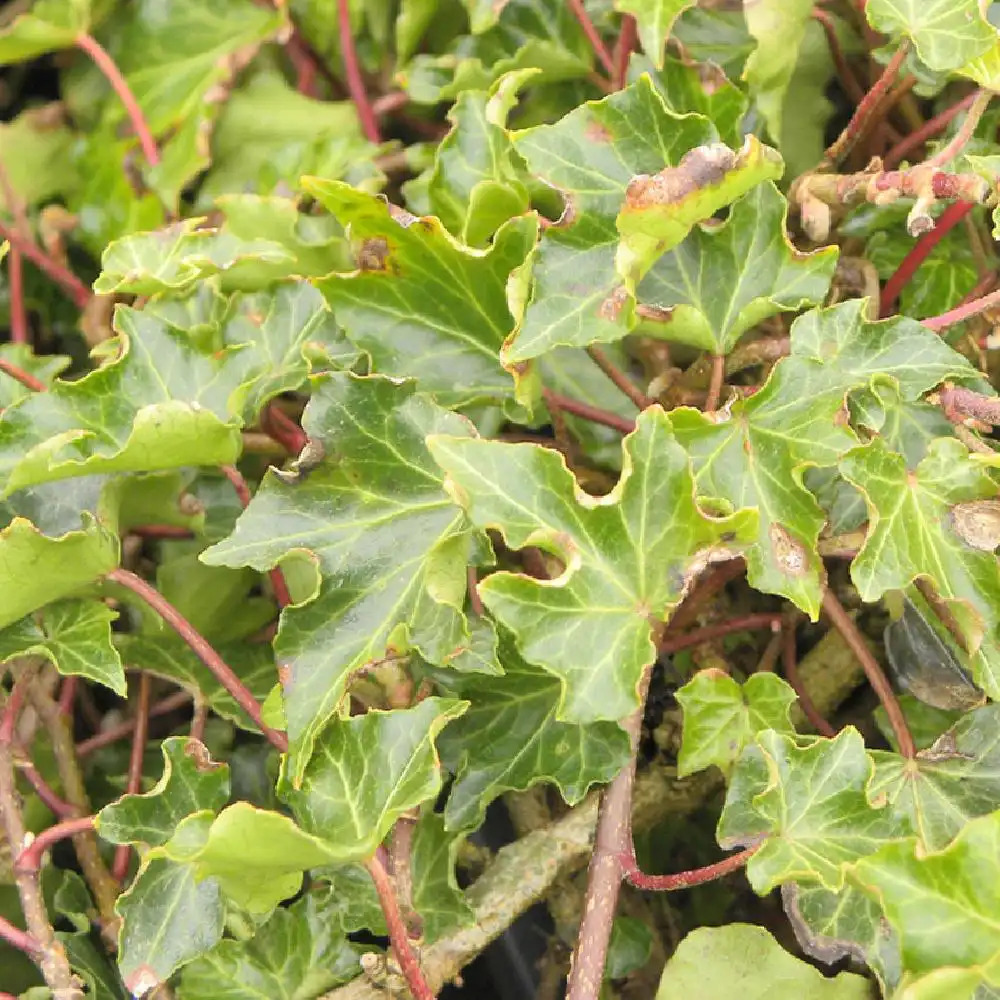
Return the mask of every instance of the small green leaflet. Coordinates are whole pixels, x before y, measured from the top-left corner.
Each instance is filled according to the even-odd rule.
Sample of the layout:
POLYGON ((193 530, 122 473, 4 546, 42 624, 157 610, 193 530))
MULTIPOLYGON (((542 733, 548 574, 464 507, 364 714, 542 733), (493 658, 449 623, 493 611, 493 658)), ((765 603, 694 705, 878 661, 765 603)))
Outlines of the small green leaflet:
POLYGON ((658 69, 663 67, 664 44, 669 36, 675 20, 686 9, 695 5, 696 0, 615 0, 614 6, 616 10, 633 16, 636 21, 640 40, 644 51, 658 69))
POLYGON ((535 445, 438 436, 427 439, 432 454, 447 474, 447 487, 479 528, 498 528, 511 548, 538 545, 561 559, 567 568, 556 580, 542 581, 511 572, 494 573, 478 587, 485 605, 515 636, 521 655, 561 678, 563 690, 556 718, 576 723, 621 719, 636 707, 639 677, 656 656, 651 627, 667 619, 697 573, 712 560, 738 552, 755 530, 755 516, 744 510, 727 517, 708 517, 695 503, 688 457, 674 439, 664 411, 655 405, 641 413, 634 431, 624 439, 623 475, 613 492, 598 499, 582 492, 558 452, 535 445), (581 645, 590 652, 583 661, 577 651, 581 645))
POLYGON ((470 925, 476 916, 458 886, 455 873, 456 855, 463 839, 446 832, 444 818, 427 809, 416 824, 412 841, 411 866, 413 874, 412 902, 422 921, 421 938, 430 944, 460 927, 470 925))

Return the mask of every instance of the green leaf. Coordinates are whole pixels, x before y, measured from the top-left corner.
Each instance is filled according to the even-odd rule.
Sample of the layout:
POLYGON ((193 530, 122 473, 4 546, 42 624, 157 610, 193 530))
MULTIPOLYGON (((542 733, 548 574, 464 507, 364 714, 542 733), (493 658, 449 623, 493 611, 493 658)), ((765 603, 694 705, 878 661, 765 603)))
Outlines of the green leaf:
POLYGON ((695 5, 696 0, 615 0, 614 5, 615 10, 631 15, 635 18, 643 51, 651 58, 658 69, 663 67, 664 44, 671 32, 674 22, 683 11, 695 5))
POLYGON ((869 528, 866 540, 851 566, 851 577, 864 601, 878 600, 887 590, 902 590, 920 576, 929 579, 940 597, 947 601, 969 648, 975 682, 995 697, 1000 691, 1000 642, 997 635, 1000 586, 1000 569, 992 552, 974 547, 956 531, 951 510, 958 503, 996 496, 997 486, 959 441, 945 438, 932 443, 924 460, 913 470, 908 470, 902 457, 888 451, 879 439, 846 455, 839 465, 844 476, 863 492, 869 511, 869 528))
MULTIPOLYGON (((26 110, 12 120, 0 125, 0 155, 13 192, 20 203, 30 209, 61 193, 65 185, 65 166, 72 137, 70 131, 57 119, 53 121, 54 105, 26 110)), ((0 190, 0 203, 8 215, 13 213, 5 191, 0 190)), ((3 345, 5 352, 20 345, 3 345)))
POLYGON ((419 219, 343 183, 306 178, 302 184, 350 230, 358 268, 351 274, 332 274, 315 283, 333 308, 348 338, 371 357, 373 371, 396 377, 413 377, 442 403, 457 405, 483 399, 501 400, 511 394, 514 383, 500 365, 499 350, 513 323, 506 301, 506 284, 509 273, 522 262, 534 240, 537 222, 531 215, 511 220, 497 232, 489 249, 478 252, 455 241, 436 218, 419 219))
POLYGON ((667 166, 676 166, 687 151, 716 138, 709 122, 698 116, 678 116, 669 111, 648 76, 642 76, 636 83, 599 101, 589 101, 552 125, 542 125, 514 133, 515 147, 533 175, 562 194, 565 208, 559 222, 545 229, 540 244, 529 258, 531 291, 514 337, 506 344, 503 355, 508 364, 540 356, 556 345, 585 346, 593 342, 621 340, 634 323, 633 311, 614 266, 619 237, 616 220, 631 181, 639 174, 654 174, 667 166))
POLYGON ((450 791, 444 815, 448 830, 470 830, 482 825, 488 803, 507 790, 525 790, 540 781, 554 782, 569 805, 577 804, 593 784, 608 782, 628 760, 629 746, 625 732, 613 721, 579 725, 558 721, 557 712, 562 686, 559 679, 523 660, 508 634, 502 635, 499 653, 504 672, 500 677, 470 676, 450 685, 472 704, 465 714, 446 728, 439 741, 442 757, 456 776, 450 791))
POLYGON ((430 663, 445 663, 468 647, 467 629, 460 609, 465 596, 469 533, 461 515, 449 501, 423 439, 431 433, 469 434, 469 424, 414 392, 414 383, 336 374, 318 381, 303 418, 304 429, 326 457, 298 478, 269 473, 230 538, 207 550, 201 558, 210 565, 249 566, 264 572, 290 553, 306 555, 322 576, 311 600, 283 612, 275 649, 285 675, 284 705, 291 745, 289 769, 294 782, 301 777, 317 733, 343 702, 346 683, 352 673, 386 656, 415 646, 430 663))
POLYGON ((414 830, 411 849, 412 891, 412 904, 422 921, 421 938, 430 944, 461 927, 471 925, 475 919, 475 913, 466 900, 456 881, 455 862, 462 838, 446 833, 444 817, 427 810, 421 817, 414 830))
POLYGON ((747 27, 743 11, 715 7, 709 8, 699 6, 685 11, 675 25, 674 35, 685 48, 690 58, 702 63, 711 62, 716 64, 732 79, 738 78, 743 71, 744 64, 754 49, 756 44, 747 27))
POLYGON ((56 50, 73 46, 78 36, 89 30, 91 14, 91 0, 36 0, 29 13, 20 13, 0 34, 0 65, 26 61, 56 50))
POLYGON ((791 356, 777 363, 764 387, 748 400, 735 402, 720 420, 686 408, 673 411, 670 419, 679 440, 692 457, 700 494, 722 498, 737 507, 756 507, 759 512, 759 537, 748 555, 749 581, 756 589, 785 596, 814 617, 818 614, 823 569, 815 547, 825 517, 813 497, 799 482, 805 466, 832 466, 858 441, 840 418, 847 392, 875 382, 897 385, 901 397, 910 401, 948 377, 967 378, 975 374, 968 362, 922 325, 903 317, 873 324, 864 318, 862 300, 850 300, 830 309, 809 311, 794 322, 791 334, 791 356))
POLYGON ((435 796, 441 788, 442 772, 434 741, 442 727, 465 712, 468 702, 431 697, 410 709, 385 712, 371 710, 363 716, 337 720, 323 732, 298 787, 293 786, 286 768, 280 793, 306 831, 323 840, 333 864, 370 858, 400 816, 435 796))
POLYGON ((931 69, 937 71, 955 70, 986 52, 997 41, 997 33, 985 16, 985 5, 976 0, 870 0, 865 9, 868 21, 875 30, 894 36, 911 39, 921 60, 931 69))
POLYGON ((775 995, 776 988, 781 990, 781 996, 803 1000, 871 1000, 869 982, 861 976, 844 971, 830 980, 814 967, 786 952, 765 928, 747 924, 733 924, 721 927, 704 927, 694 930, 683 939, 664 970, 655 1000, 668 1000, 685 995, 696 996, 701 1000, 728 1000, 737 995, 743 1000, 767 1000, 775 995))
POLYGON ((747 745, 753 742, 759 732, 766 729, 789 734, 794 732, 789 712, 797 697, 791 687, 776 675, 768 673, 751 675, 742 685, 720 669, 700 670, 675 696, 683 709, 682 743, 678 758, 678 776, 683 777, 715 764, 727 777, 747 745))
POLYGON ((879 751, 871 752, 877 769, 868 793, 873 802, 888 802, 899 819, 901 827, 911 827, 923 849, 930 852, 943 850, 974 818, 995 811, 1000 793, 1000 732, 997 725, 1000 707, 989 705, 966 714, 930 747, 919 752, 914 761, 907 761, 895 754, 879 751))
POLYGON ((229 795, 229 770, 227 765, 212 761, 205 746, 198 740, 181 737, 169 737, 159 745, 163 760, 163 773, 156 783, 146 794, 127 794, 101 809, 97 816, 97 831, 103 839, 118 844, 162 845, 172 837, 176 828, 189 814, 202 810, 218 810, 225 804, 229 795))
POLYGON ((139 997, 166 980, 175 970, 213 947, 222 938, 224 906, 217 881, 213 879, 197 880, 192 867, 153 857, 145 862, 131 885, 118 899, 114 910, 123 919, 118 938, 118 966, 128 991, 139 997))
POLYGON ((447 486, 478 527, 499 529, 510 548, 538 545, 561 559, 567 568, 556 580, 542 581, 510 572, 495 573, 478 587, 486 607, 514 634, 523 657, 558 676, 564 685, 556 717, 576 723, 623 719, 638 704, 636 691, 642 672, 656 656, 650 627, 667 619, 695 573, 717 552, 735 551, 755 530, 754 516, 743 510, 729 517, 707 517, 695 503, 688 457, 673 438, 665 413, 656 405, 641 413, 634 432, 624 439, 623 476, 612 493, 599 499, 582 493, 559 453, 538 446, 433 436, 427 444, 448 476, 447 486), (587 648, 588 656, 581 660, 578 648, 587 648))
POLYGON ((848 726, 836 738, 797 742, 794 738, 768 730, 758 734, 756 743, 747 748, 733 774, 717 833, 719 842, 725 849, 752 844, 763 838, 762 846, 747 862, 747 876, 755 891, 762 895, 783 882, 805 879, 835 891, 844 884, 844 869, 854 861, 875 851, 900 832, 888 810, 872 808, 865 794, 872 775, 872 765, 859 732, 848 726))
POLYGON ((336 908, 328 893, 311 892, 288 908, 276 910, 249 941, 224 940, 184 968, 178 993, 180 1000, 205 1000, 208 996, 220 1000, 306 1000, 356 976, 360 967, 358 948, 348 942, 340 925, 336 908))
POLYGON ((111 623, 117 619, 117 613, 101 602, 92 600, 70 599, 50 603, 34 618, 28 616, 0 631, 0 663, 17 656, 38 655, 50 660, 62 676, 81 676, 106 686, 122 697, 126 696, 127 686, 121 662, 111 640, 111 623))
POLYGON ((731 351, 742 334, 771 315, 821 303, 826 294, 839 256, 836 248, 830 247, 810 253, 800 253, 789 243, 785 229, 787 202, 772 183, 765 181, 734 203, 727 220, 721 224, 706 223, 695 228, 687 239, 657 261, 638 287, 638 299, 657 310, 657 324, 645 327, 647 332, 723 355, 731 351))
POLYGON ((899 934, 904 970, 920 974, 951 966, 966 969, 973 967, 994 985, 1000 984, 1000 945, 996 930, 1000 917, 995 889, 995 871, 1000 851, 1000 813, 996 812, 969 822, 946 850, 925 855, 914 838, 890 845, 855 864, 854 875, 863 889, 876 894, 890 923, 899 934))
POLYGON ((757 42, 757 46, 747 60, 743 76, 772 137, 780 139, 783 133, 782 112, 787 91, 796 67, 800 47, 803 42, 813 7, 812 0, 758 0, 743 7, 748 32, 757 42))
POLYGON ((0 627, 10 625, 37 609, 74 593, 117 567, 119 560, 119 542, 116 534, 90 514, 84 514, 82 528, 53 538, 43 534, 30 521, 18 516, 0 532, 0 561, 5 571, 0 583, 0 627))

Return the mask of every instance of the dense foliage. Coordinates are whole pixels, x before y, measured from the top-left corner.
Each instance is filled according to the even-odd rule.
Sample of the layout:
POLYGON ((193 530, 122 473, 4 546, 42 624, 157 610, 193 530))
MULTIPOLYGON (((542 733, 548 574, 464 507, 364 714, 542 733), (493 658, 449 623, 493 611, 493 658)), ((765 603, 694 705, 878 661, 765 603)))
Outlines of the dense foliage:
POLYGON ((199 1000, 507 996, 979 1000, 1000 994, 1000 570, 1000 456, 995 334, 1000 158, 1000 4, 947 0, 17 0, 0 9, 0 234, 3 238, 0 376, 0 997, 199 1000), (509 957, 489 966, 499 937, 509 957))

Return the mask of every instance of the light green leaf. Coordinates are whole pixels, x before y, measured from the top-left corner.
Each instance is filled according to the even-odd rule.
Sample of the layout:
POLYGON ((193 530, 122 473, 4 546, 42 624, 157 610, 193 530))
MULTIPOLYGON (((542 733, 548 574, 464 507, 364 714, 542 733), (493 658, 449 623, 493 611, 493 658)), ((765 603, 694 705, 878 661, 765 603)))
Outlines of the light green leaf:
MULTIPOLYGON (((59 120, 53 121, 55 106, 47 105, 25 111, 12 120, 0 125, 0 156, 12 190, 21 204, 29 209, 43 203, 64 190, 66 179, 66 166, 72 134, 59 120)), ((8 215, 13 213, 5 191, 0 190, 0 203, 8 215)), ((19 345, 4 345, 5 350, 19 345)))
POLYGON ((794 732, 789 712, 797 697, 791 687, 776 675, 768 673, 751 675, 742 685, 719 669, 700 670, 675 696, 683 710, 682 742, 678 759, 678 776, 683 777, 715 764, 728 776, 746 746, 754 740, 758 732, 766 729, 789 734, 794 732))
POLYGON ((873 767, 859 732, 848 726, 834 738, 802 742, 769 730, 758 734, 756 743, 748 747, 735 769, 717 830, 718 841, 726 850, 764 840, 747 865, 747 878, 761 896, 781 883, 794 880, 816 882, 833 891, 843 886, 845 866, 875 851, 901 832, 888 810, 872 808, 865 795, 873 767))
POLYGON ((688 457, 673 438, 665 413, 657 405, 641 413, 634 432, 625 438, 622 479, 609 495, 598 498, 583 494, 558 453, 540 446, 434 436, 427 444, 448 476, 447 485, 477 526, 499 529, 510 548, 538 545, 560 558, 567 568, 556 580, 542 581, 510 572, 494 573, 478 588, 486 606, 515 636, 523 657, 560 677, 564 686, 556 717, 576 723, 621 719, 636 707, 639 677, 656 655, 650 626, 668 618, 693 576, 716 552, 737 551, 755 529, 754 517, 743 510, 729 517, 708 518, 695 503, 688 457))
POLYGON ((446 833, 444 817, 430 811, 424 811, 414 830, 411 849, 412 891, 412 903, 422 922, 421 936, 429 945, 460 927, 467 926, 475 921, 475 912, 466 901, 463 892, 459 889, 455 874, 455 862, 462 838, 446 833))
POLYGON ((176 828, 189 814, 203 810, 219 810, 229 797, 229 770, 228 765, 212 761, 206 748, 199 740, 170 736, 159 745, 163 760, 163 772, 156 784, 146 794, 127 794, 101 809, 97 816, 96 828, 102 839, 118 844, 162 845, 172 837, 176 828))
POLYGON ((742 334, 771 315, 821 303, 826 294, 839 256, 836 248, 830 247, 810 253, 800 253, 789 243, 785 229, 787 202, 772 183, 765 181, 734 203, 727 220, 721 224, 706 223, 695 228, 681 244, 660 258, 639 285, 637 295, 644 305, 656 308, 658 324, 646 326, 646 332, 705 349, 714 354, 729 354, 742 334))
POLYGON ((513 219, 497 232, 488 250, 476 251, 455 241, 435 217, 420 219, 340 182, 306 178, 303 185, 350 230, 357 270, 348 274, 333 274, 315 282, 333 308, 348 338, 371 357, 373 371, 393 376, 418 378, 421 388, 451 406, 483 399, 500 400, 512 394, 513 382, 500 365, 499 350, 513 323, 506 301, 506 282, 511 270, 520 265, 535 239, 537 223, 533 215, 513 219))
POLYGON ((997 42, 997 33, 985 16, 985 5, 978 0, 870 0, 865 9, 868 21, 875 30, 894 36, 907 38, 912 41, 921 60, 931 69, 937 71, 955 70, 982 55, 997 42))
POLYGON ((91 11, 91 0, 36 0, 29 12, 19 14, 0 34, 0 65, 26 61, 56 50, 73 46, 79 35, 88 31, 90 25, 91 11))
POLYGON ((318 381, 303 419, 304 429, 326 457, 298 478, 269 473, 230 538, 207 550, 201 558, 210 565, 249 566, 264 572, 290 553, 305 555, 322 576, 312 599, 283 613, 275 649, 285 675, 284 704, 291 744, 290 773, 294 782, 301 777, 318 731, 342 703, 348 676, 365 665, 413 645, 432 663, 444 664, 467 648, 468 636, 461 608, 465 593, 469 533, 461 515, 448 500, 423 439, 430 433, 468 434, 469 424, 414 392, 414 383, 336 374, 318 381))
POLYGON ((870 1000, 871 995, 868 981, 863 977, 845 971, 828 980, 819 970, 786 952, 765 928, 747 924, 733 924, 721 927, 702 927, 688 934, 681 942, 664 970, 655 1000, 670 1000, 683 996, 696 996, 700 1000, 730 1000, 734 995, 744 1000, 770 1000, 780 989, 780 996, 802 1000, 870 1000))
POLYGON ((614 4, 615 10, 632 15, 636 21, 642 47, 647 56, 651 58, 658 69, 663 67, 664 45, 678 16, 686 9, 695 5, 696 0, 615 0, 614 4))
POLYGON ((124 672, 119 656, 111 642, 111 623, 117 619, 117 613, 101 602, 92 600, 68 599, 49 604, 35 617, 26 617, 0 631, 0 662, 28 654, 39 655, 51 661, 63 676, 81 676, 104 685, 124 698, 127 690, 124 672))

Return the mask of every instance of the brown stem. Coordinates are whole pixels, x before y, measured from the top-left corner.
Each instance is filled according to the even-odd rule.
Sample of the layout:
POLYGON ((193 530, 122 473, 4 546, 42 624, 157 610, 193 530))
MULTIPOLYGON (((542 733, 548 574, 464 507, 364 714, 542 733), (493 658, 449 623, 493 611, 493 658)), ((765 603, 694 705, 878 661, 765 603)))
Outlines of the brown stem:
POLYGON ((586 11, 583 0, 568 0, 570 7, 581 26, 594 51, 607 73, 613 78, 615 74, 616 68, 611 55, 586 11))
POLYGON ((85 309, 92 297, 90 290, 73 274, 61 264, 50 257, 36 244, 13 230, 7 223, 0 221, 0 238, 7 240, 13 248, 18 250, 64 290, 80 310, 85 309))
POLYGON ((952 120, 959 114, 970 107, 977 96, 977 92, 973 92, 951 107, 926 122, 921 128, 917 129, 892 148, 883 159, 883 163, 886 169, 891 169, 895 167, 907 157, 909 153, 923 145, 927 140, 943 131, 952 120))
POLYGON ((800 707, 811 725, 822 736, 832 738, 836 736, 836 731, 817 709, 800 676, 797 663, 796 644, 795 616, 790 615, 786 622, 782 638, 782 664, 785 678, 796 693, 800 707))
MULTIPOLYGON (((78 758, 84 757, 98 749, 116 742, 126 737, 132 733, 136 725, 136 719, 132 718, 100 732, 77 744, 76 753, 78 758)), ((172 712, 182 707, 192 700, 192 694, 187 691, 179 691, 165 698, 149 710, 149 718, 155 718, 172 712)))
POLYGON ((599 424, 607 426, 627 434, 634 430, 635 425, 633 421, 550 390, 544 389, 543 398, 559 409, 599 424))
POLYGON ((666 635, 677 633, 691 625, 697 618, 706 602, 732 581, 742 576, 746 571, 746 563, 740 556, 720 565, 701 578, 697 584, 674 613, 667 624, 666 635))
POLYGON ((292 455, 299 455, 307 443, 307 434, 273 402, 273 401, 264 408, 261 414, 261 425, 266 434, 283 446, 292 455))
POLYGON ((400 817, 393 826, 388 854, 389 864, 396 897, 407 929, 409 937, 418 938, 423 934, 423 922, 413 903, 412 847, 418 815, 415 810, 400 817))
POLYGON ((0 916, 0 939, 5 940, 8 944, 32 957, 36 956, 41 951, 38 942, 29 934, 17 927, 6 919, 0 916))
POLYGON ((79 677, 75 675, 71 675, 63 678, 60 688, 58 705, 60 711, 64 716, 72 717, 74 710, 78 686, 79 677))
POLYGON ((95 819, 92 815, 65 821, 48 828, 33 839, 17 856, 14 863, 15 871, 34 873, 39 871, 44 853, 54 844, 66 838, 75 838, 82 833, 93 832, 95 825, 95 819))
POLYGON ((471 608, 476 617, 483 617, 485 610, 481 597, 478 591, 478 575, 475 567, 469 566, 467 569, 467 586, 471 608))
POLYGON ((128 570, 119 568, 107 574, 106 579, 127 589, 148 604, 186 643, 259 728, 268 740, 282 753, 287 752, 288 746, 286 734, 272 729, 263 721, 260 704, 234 672, 189 621, 154 588, 140 577, 128 570))
POLYGON ((351 26, 349 0, 337 0, 339 37, 346 81, 349 92, 356 109, 364 133, 369 142, 377 144, 381 142, 379 127, 371 105, 360 69, 351 26))
POLYGON ((165 524, 147 524, 128 527, 128 534, 150 539, 190 539, 194 537, 194 532, 182 526, 165 524))
POLYGON ((827 588, 824 592, 822 604, 824 610, 858 660, 884 708, 894 731, 901 755, 911 760, 916 754, 915 746, 902 710, 887 678, 872 654, 856 625, 831 590, 827 588))
POLYGON ((638 409, 642 410, 651 405, 654 401, 639 390, 632 382, 625 373, 621 371, 601 349, 595 345, 591 345, 586 348, 587 353, 595 363, 622 393, 628 397, 638 409))
POLYGON ((204 733, 207 722, 208 710, 208 705, 207 701, 199 692, 195 697, 191 723, 189 730, 189 735, 191 739, 202 741, 204 737, 204 733))
POLYGON ((769 629, 773 631, 781 628, 781 614, 764 612, 744 615, 721 623, 705 626, 685 635, 676 636, 670 635, 661 640, 657 651, 662 655, 668 655, 735 632, 756 629, 769 629))
POLYGON ((773 634, 766 646, 758 662, 754 672, 759 673, 773 673, 777 662, 781 654, 784 640, 784 635, 782 630, 773 634))
POLYGON ((6 360, 0 358, 0 370, 16 380, 26 388, 34 392, 43 392, 48 389, 40 380, 26 371, 6 360))
POLYGON ((862 136, 868 127, 874 110, 892 85, 908 51, 908 46, 904 41, 896 51, 880 77, 856 107, 851 119, 840 135, 824 154, 824 164, 836 164, 844 157, 862 136))
POLYGON ((373 113, 377 116, 382 116, 391 114, 408 104, 410 100, 409 94, 405 91, 394 91, 381 95, 372 102, 372 107, 373 113))
POLYGON ((705 412, 713 412, 718 409, 723 387, 725 372, 725 355, 712 355, 712 365, 710 382, 704 406, 705 412))
POLYGON ((600 993, 613 921, 623 875, 622 856, 631 847, 631 802, 638 744, 650 676, 649 668, 644 673, 639 686, 639 706, 621 723, 631 743, 630 759, 602 794, 593 850, 588 871, 588 883, 582 918, 567 985, 566 1000, 594 1000, 600 993))
POLYGON ((993 425, 1000 425, 1000 398, 986 396, 968 389, 960 387, 946 386, 938 394, 939 401, 946 415, 950 417, 957 415, 974 418, 993 425))
POLYGON ((626 83, 630 56, 636 45, 638 33, 636 19, 631 15, 624 15, 619 35, 614 52, 614 71, 612 81, 615 90, 623 89, 626 83))
POLYGON ((1000 302, 1000 290, 996 290, 988 294, 972 301, 958 306, 940 315, 922 320, 922 324, 934 331, 940 331, 994 307, 1000 302))
POLYGON ((621 861, 625 880, 635 888, 653 891, 671 891, 695 886, 716 880, 735 871, 742 869, 750 858, 763 846, 758 844, 713 864, 679 873, 663 875, 648 875, 639 869, 632 847, 622 855, 621 861))
POLYGON ((983 89, 978 92, 969 107, 968 112, 960 127, 953 138, 938 152, 926 161, 924 166, 938 168, 944 166, 957 156, 971 139, 975 130, 993 95, 992 91, 983 89))
MULTIPOLYGON (((10 324, 11 342, 28 344, 30 339, 27 314, 24 297, 23 260, 21 250, 10 248, 8 273, 9 277, 10 324)), ((21 235, 28 240, 33 239, 24 204, 15 191, 4 163, 0 159, 0 185, 6 206, 11 213, 21 235)))
POLYGON ((386 851, 380 847, 376 853, 364 863, 374 884, 388 929, 393 950, 414 1000, 434 1000, 434 994, 424 977, 417 957, 409 938, 399 907, 392 882, 386 867, 386 851))
MULTIPOLYGON (((141 790, 143 760, 148 736, 151 679, 149 673, 144 671, 140 673, 140 683, 138 701, 135 711, 135 720, 127 780, 126 793, 133 795, 138 794, 141 790)), ((128 870, 132 848, 127 843, 116 848, 112 868, 112 875, 119 884, 124 883, 128 870)))
POLYGON ((829 14, 818 8, 814 8, 811 15, 822 27, 826 35, 829 49, 840 82, 846 95, 850 98, 851 104, 858 105, 864 98, 865 90, 849 67, 838 38, 835 25, 829 14))
POLYGON ((76 45, 89 56, 108 81, 121 101, 130 120, 146 159, 151 166, 156 166, 160 159, 157 147, 142 110, 123 75, 110 55, 90 34, 82 33, 76 40, 76 45))

